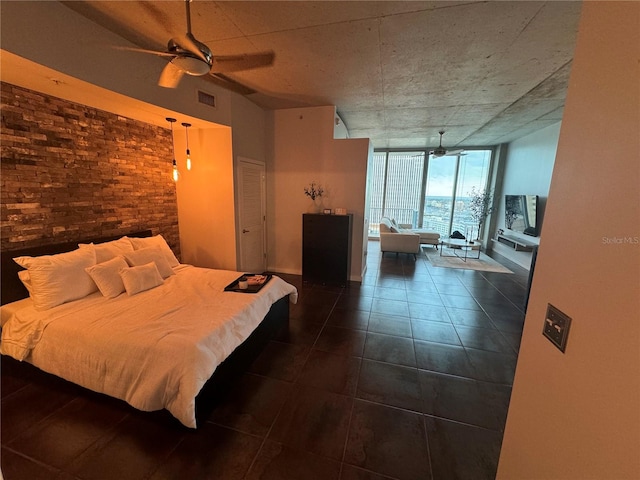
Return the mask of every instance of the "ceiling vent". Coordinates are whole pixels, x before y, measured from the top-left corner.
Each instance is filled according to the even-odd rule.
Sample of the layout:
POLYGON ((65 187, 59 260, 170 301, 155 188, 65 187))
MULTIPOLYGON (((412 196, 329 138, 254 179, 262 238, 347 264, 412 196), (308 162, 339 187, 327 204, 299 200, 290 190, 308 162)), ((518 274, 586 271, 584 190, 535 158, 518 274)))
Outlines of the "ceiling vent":
POLYGON ((215 96, 201 91, 198 91, 198 102, 214 108, 216 107, 216 100, 215 96))

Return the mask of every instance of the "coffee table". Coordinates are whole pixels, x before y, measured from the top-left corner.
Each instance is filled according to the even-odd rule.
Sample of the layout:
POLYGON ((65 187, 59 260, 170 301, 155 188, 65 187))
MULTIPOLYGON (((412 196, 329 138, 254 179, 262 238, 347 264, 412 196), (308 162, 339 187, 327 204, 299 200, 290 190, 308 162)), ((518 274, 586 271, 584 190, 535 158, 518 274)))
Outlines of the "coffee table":
POLYGON ((466 262, 467 259, 479 259, 481 250, 481 242, 471 242, 466 240, 456 239, 443 239, 440 243, 440 256, 449 257, 457 257, 466 262), (446 247, 452 251, 454 255, 442 255, 446 247), (477 251, 477 256, 471 252, 477 251))

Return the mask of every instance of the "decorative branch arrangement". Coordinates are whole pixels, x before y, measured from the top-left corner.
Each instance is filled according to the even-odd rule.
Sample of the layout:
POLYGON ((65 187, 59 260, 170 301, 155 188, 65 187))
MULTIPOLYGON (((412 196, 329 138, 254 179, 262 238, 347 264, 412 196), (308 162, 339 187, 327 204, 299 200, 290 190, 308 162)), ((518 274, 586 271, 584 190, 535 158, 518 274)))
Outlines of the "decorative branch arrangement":
POLYGON ((323 196, 324 190, 321 185, 315 182, 311 182, 309 186, 304 188, 304 192, 306 196, 310 197, 313 202, 317 198, 319 198, 323 196))

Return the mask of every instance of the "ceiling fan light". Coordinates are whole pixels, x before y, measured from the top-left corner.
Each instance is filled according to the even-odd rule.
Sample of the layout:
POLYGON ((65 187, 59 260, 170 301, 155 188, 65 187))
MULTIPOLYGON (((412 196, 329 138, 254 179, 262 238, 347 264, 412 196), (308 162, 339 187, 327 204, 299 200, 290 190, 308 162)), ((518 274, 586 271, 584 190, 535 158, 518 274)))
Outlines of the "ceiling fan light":
POLYGON ((171 63, 182 70, 184 73, 195 76, 200 76, 208 74, 210 70, 210 65, 198 58, 183 54, 183 55, 178 56, 171 60, 171 63))

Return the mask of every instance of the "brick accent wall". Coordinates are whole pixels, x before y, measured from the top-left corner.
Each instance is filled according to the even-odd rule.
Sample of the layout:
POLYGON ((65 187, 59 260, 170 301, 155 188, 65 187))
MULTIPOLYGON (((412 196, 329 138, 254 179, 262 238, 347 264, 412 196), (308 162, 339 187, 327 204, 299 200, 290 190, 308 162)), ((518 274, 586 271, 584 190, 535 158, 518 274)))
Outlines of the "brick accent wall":
POLYGON ((138 230, 151 229, 154 234, 161 233, 178 256, 180 252, 177 209, 176 188, 171 178, 171 135, 170 130, 1 82, 1 162, 0 193, 1 249, 7 250, 129 233, 138 230))

